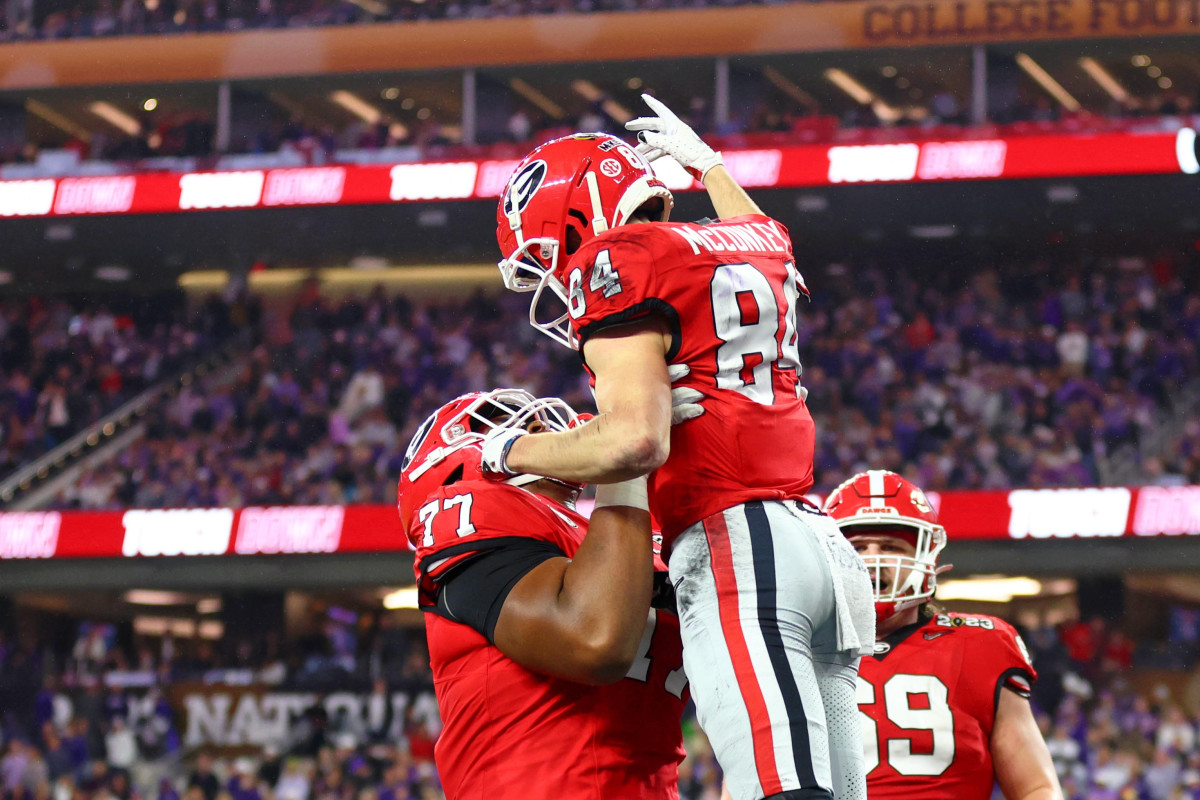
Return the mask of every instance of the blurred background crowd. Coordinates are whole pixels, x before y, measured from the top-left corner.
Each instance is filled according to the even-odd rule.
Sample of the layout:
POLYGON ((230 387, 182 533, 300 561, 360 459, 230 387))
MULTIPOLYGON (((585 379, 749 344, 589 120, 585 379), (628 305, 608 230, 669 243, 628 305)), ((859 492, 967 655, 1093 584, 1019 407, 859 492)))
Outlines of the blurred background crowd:
MULTIPOLYGON (((1200 52, 1181 12, 1164 28, 1154 13, 1126 31, 1127 17, 1151 6, 1091 4, 1093 28, 965 37, 905 28, 907 9, 939 11, 935 4, 870 4, 899 11, 882 43, 845 4, 750 0, 0 0, 0 47, 9 59, 0 104, 0 507, 0 800, 442 800, 433 751, 440 728, 419 611, 389 599, 412 587, 408 552, 160 558, 116 546, 104 561, 24 548, 65 510, 185 509, 157 530, 180 553, 189 509, 394 504, 400 456, 420 421, 451 396, 488 387, 514 386, 592 409, 578 357, 529 328, 527 297, 500 293, 492 261, 495 199, 356 205, 357 200, 307 207, 148 215, 64 211, 53 206, 70 177, 144 174, 112 185, 177 189, 183 175, 335 164, 393 166, 469 159, 480 168, 472 197, 495 196, 483 178, 537 143, 582 129, 621 133, 647 90, 662 98, 719 150, 781 154, 792 146, 920 143, 985 141, 1005 158, 1031 143, 1061 156, 1087 137, 1120 142, 1121 168, 1038 168, 1044 179, 895 181, 870 170, 842 185, 829 173, 795 182, 757 173, 764 207, 792 227, 799 267, 814 295, 799 308, 801 362, 818 435, 815 494, 866 468, 897 470, 927 490, 1172 486, 1142 534, 1200 531, 1200 220, 1189 202, 1200 104, 1200 52), (654 30, 688 17, 782 19, 809 12, 847 36, 768 51, 749 38, 677 58, 584 45, 570 70, 533 48, 497 58, 490 19, 539 14, 532 27, 561 33, 575 13, 618 45, 623 24, 654 30), (400 46, 394 63, 320 60, 382 30, 412 45, 433 26, 464 32, 465 51, 428 61, 400 46), (169 34, 172 76, 130 76, 117 61, 169 34), (310 60, 222 58, 203 68, 205 43, 243 55, 304 36, 310 60), (292 710, 272 729, 263 706, 272 697, 292 710), (78 68, 81 51, 109 53, 78 68)), ((1040 587, 1016 600, 965 596, 963 610, 1003 613, 1019 625, 1040 675, 1032 703, 1069 800, 1200 800, 1200 584, 1183 535, 1079 540, 1069 523, 1046 541, 959 541, 970 578, 990 579, 979 553, 1070 553, 1079 561, 999 566, 1040 587)), ((719 800, 721 773, 689 710, 679 792, 685 800, 719 800)), ((832 162, 832 147, 805 149, 819 167, 832 162)), ((700 195, 680 192, 677 210, 693 210, 700 195)))
MULTIPOLYGON (((313 283, 292 301, 265 312, 254 298, 195 302, 188 323, 166 324, 140 314, 76 311, 65 301, 9 303, 0 320, 6 332, 0 354, 0 476, 33 460, 151 381, 181 367, 188 355, 224 343, 237 355, 229 369, 211 372, 146 410, 145 435, 59 493, 56 508, 92 508, 393 503, 399 460, 416 425, 449 397, 487 386, 510 386, 564 398, 583 411, 592 404, 574 353, 553 346, 525 324, 525 297, 474 293, 457 300, 415 300, 377 288, 361 297, 324 297, 313 283)), ((1199 258, 1163 253, 1117 258, 1089 255, 1051 271, 1041 261, 980 264, 965 285, 955 272, 832 263, 806 270, 813 301, 802 309, 801 351, 809 402, 818 430, 816 492, 826 493, 847 475, 869 467, 899 471, 929 490, 1134 484, 1177 485, 1200 482, 1200 422, 1191 413, 1199 387, 1200 293, 1184 279, 1199 258)))
MULTIPOLYGON (((431 800, 442 797, 431 752, 440 728, 421 634, 390 626, 386 616, 365 616, 349 624, 326 622, 300 638, 214 642, 137 637, 108 625, 80 622, 76 638, 58 649, 44 639, 0 640, 0 698, 2 702, 0 779, 5 800, 431 800), (166 695, 182 684, 218 689, 252 680, 275 691, 307 693, 285 737, 252 747, 188 747, 178 710, 166 695), (325 701, 335 692, 360 692, 368 703, 402 693, 409 699, 402 713, 366 714, 366 721, 330 710, 325 701)), ((1138 642, 1096 618, 1042 626, 1025 632, 1040 674, 1034 698, 1035 710, 1069 800, 1193 800, 1200 795, 1199 721, 1165 685, 1130 683, 1130 668, 1154 663, 1152 643, 1138 642)), ((720 772, 689 710, 684 722, 689 754, 681 768, 681 796, 687 800, 715 800, 719 795, 720 772)), ((1178 653, 1191 662, 1197 655, 1195 641, 1178 653)))

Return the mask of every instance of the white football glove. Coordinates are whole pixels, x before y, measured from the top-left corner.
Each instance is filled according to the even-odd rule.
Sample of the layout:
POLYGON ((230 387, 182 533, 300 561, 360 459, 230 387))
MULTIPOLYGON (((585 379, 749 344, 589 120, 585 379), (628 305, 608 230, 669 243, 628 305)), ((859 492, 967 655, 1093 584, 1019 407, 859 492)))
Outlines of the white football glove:
POLYGON ((642 94, 643 101, 659 116, 653 117, 640 117, 625 123, 626 130, 637 131, 640 144, 635 149, 651 162, 664 155, 670 155, 694 178, 702 182, 708 171, 714 167, 723 164, 721 154, 716 152, 708 145, 685 123, 665 105, 649 94, 642 94))
POLYGON ((525 430, 519 429, 495 428, 486 435, 482 447, 481 470, 485 477, 494 480, 503 480, 516 474, 506 465, 506 457, 513 443, 517 439, 527 434, 525 430))
MULTIPOLYGON (((697 389, 689 387, 676 387, 671 390, 672 405, 671 426, 678 425, 700 416, 705 413, 705 409, 699 404, 705 395, 697 389)), ((690 368, 684 364, 673 364, 668 366, 668 373, 672 384, 690 375, 690 368)))

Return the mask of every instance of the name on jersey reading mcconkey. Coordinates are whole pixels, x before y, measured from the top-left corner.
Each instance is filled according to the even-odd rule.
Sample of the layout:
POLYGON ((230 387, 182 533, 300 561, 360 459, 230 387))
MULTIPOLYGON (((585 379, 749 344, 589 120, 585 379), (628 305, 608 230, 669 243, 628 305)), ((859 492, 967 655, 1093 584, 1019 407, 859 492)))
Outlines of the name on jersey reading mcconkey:
POLYGON ((788 238, 772 220, 771 222, 723 223, 708 226, 692 225, 673 226, 671 230, 685 240, 695 254, 699 254, 702 248, 708 252, 717 253, 757 252, 790 253, 788 238))

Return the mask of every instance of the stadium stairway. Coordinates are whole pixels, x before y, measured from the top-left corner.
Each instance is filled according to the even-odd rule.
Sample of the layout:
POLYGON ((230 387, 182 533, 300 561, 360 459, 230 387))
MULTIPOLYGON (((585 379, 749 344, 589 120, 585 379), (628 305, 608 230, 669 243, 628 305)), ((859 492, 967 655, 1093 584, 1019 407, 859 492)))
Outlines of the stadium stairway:
POLYGON ((1100 460, 1098 466, 1102 484, 1112 486, 1126 486, 1137 485, 1144 481, 1143 464, 1147 459, 1164 456, 1169 450, 1171 444, 1180 438, 1189 422, 1200 417, 1200 378, 1181 387, 1172 400, 1172 408, 1168 410, 1156 410, 1150 425, 1144 428, 1137 444, 1125 444, 1109 453, 1108 457, 1100 460))
POLYGON ((235 337, 222 347, 169 378, 158 383, 32 462, 20 468, 0 481, 0 511, 26 511, 40 508, 87 469, 112 458, 145 434, 145 426, 141 419, 155 406, 168 402, 184 388, 201 379, 215 380, 218 385, 233 380, 243 368, 251 345, 249 338, 235 337))

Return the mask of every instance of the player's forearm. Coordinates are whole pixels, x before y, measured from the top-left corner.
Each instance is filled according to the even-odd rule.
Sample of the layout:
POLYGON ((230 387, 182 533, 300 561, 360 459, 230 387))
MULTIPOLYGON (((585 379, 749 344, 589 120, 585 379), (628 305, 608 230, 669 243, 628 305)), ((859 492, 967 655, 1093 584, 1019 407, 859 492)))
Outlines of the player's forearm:
POLYGON ((592 680, 598 684, 622 679, 635 657, 644 630, 651 597, 653 573, 649 514, 643 510, 620 506, 598 508, 592 516, 587 536, 564 575, 560 601, 563 612, 580 638, 576 645, 591 665, 592 680))
POLYGON ((508 592, 494 630, 495 645, 507 656, 530 670, 576 682, 596 685, 620 681, 635 658, 649 611, 652 580, 650 516, 647 511, 621 504, 596 508, 582 544, 571 558, 551 558, 531 570, 508 592))
POLYGON ((613 483, 646 474, 664 463, 669 452, 669 427, 660 431, 629 413, 615 412, 601 415, 587 424, 569 431, 521 437, 514 442, 505 460, 507 467, 515 473, 528 473, 585 483, 613 483))
POLYGON ((1006 800, 1063 800, 1063 796, 1057 784, 1044 784, 1034 788, 1025 789, 1019 792, 1010 795, 1006 794, 1006 800))
POLYGON ((1053 763, 1028 701, 1006 688, 1000 692, 990 745, 996 779, 1007 800, 1063 800, 1053 763))
POLYGON ((710 169, 705 176, 704 184, 718 218, 726 218, 750 214, 763 214, 757 205, 732 177, 722 164, 710 169))

